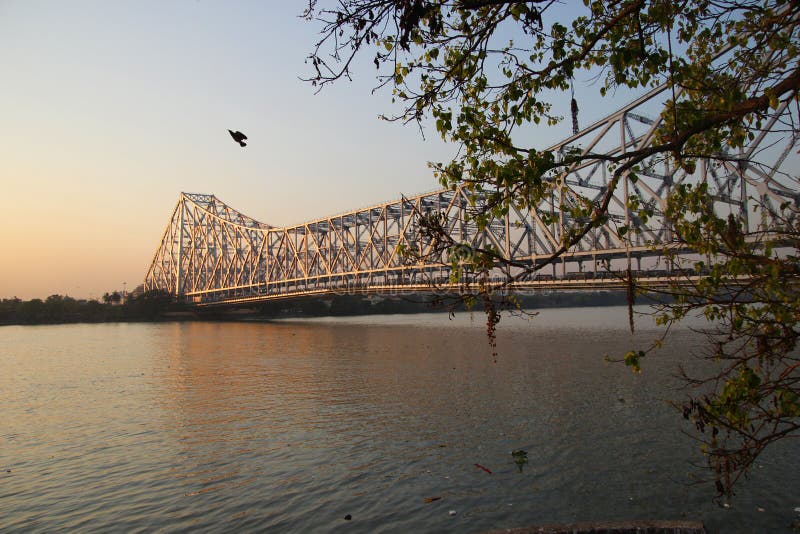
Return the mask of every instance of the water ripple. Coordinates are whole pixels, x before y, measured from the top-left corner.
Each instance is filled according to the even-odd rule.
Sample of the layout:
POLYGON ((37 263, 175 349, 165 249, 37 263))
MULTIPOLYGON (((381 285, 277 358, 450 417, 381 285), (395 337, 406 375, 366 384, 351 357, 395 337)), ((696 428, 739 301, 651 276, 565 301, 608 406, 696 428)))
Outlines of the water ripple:
POLYGON ((632 338, 624 329, 624 309, 615 320, 609 310, 549 310, 531 323, 501 322, 498 363, 491 359, 482 328, 463 318, 450 322, 441 316, 320 320, 271 324, 197 323, 142 325, 84 325, 0 328, 0 392, 0 531, 275 531, 332 532, 479 531, 560 521, 670 518, 700 519, 727 532, 780 531, 791 521, 799 490, 800 444, 783 442, 763 458, 729 510, 711 504, 709 487, 689 486, 698 473, 689 463, 699 457, 678 416, 664 401, 680 397, 673 374, 677 361, 701 345, 689 330, 680 331, 640 377, 603 361, 603 354, 629 350, 631 341, 647 341, 655 334, 645 329, 632 338), (520 473, 510 453, 520 448, 528 452, 528 463, 520 473))

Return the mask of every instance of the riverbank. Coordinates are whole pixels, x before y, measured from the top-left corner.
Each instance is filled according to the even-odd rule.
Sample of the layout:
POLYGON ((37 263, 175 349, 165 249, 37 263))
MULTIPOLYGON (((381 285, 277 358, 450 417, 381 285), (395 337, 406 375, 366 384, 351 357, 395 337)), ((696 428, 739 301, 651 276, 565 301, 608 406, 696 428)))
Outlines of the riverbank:
MULTIPOLYGON (((174 302, 170 294, 154 292, 130 297, 123 301, 114 303, 103 303, 99 301, 74 299, 67 296, 53 295, 44 300, 36 299, 25 301, 16 298, 0 300, 0 325, 70 324, 76 323, 135 322, 205 320, 222 320, 231 321, 248 320, 263 321, 275 319, 314 317, 340 317, 366 315, 381 315, 458 312, 468 310, 458 295, 438 295, 427 293, 410 293, 394 295, 368 295, 358 294, 304 297, 272 300, 247 308, 228 308, 196 310, 184 304, 174 302)), ((513 302, 498 303, 499 307, 519 307, 527 310, 628 305, 624 290, 540 290, 516 293, 513 302)), ((483 309, 479 301, 474 309, 483 309)))
POLYGON ((491 532, 488 534, 630 534, 706 534, 706 530, 702 522, 692 521, 628 521, 626 522, 585 522, 554 525, 545 525, 516 529, 509 529, 491 532))
MULTIPOLYGON (((457 295, 421 293, 407 293, 395 295, 366 295, 360 294, 302 297, 286 300, 267 301, 247 309, 204 310, 200 316, 222 320, 260 320, 313 317, 341 317, 367 315, 384 315, 457 312, 469 311, 461 298, 457 295)), ((618 290, 587 291, 583 290, 542 290, 515 293, 512 301, 501 302, 502 297, 497 297, 499 309, 518 306, 523 309, 532 310, 548 308, 565 308, 627 305, 626 292, 618 290)), ((476 302, 472 310, 483 310, 482 302, 476 302)))
POLYGON ((0 300, 0 325, 22 325, 55 324, 156 321, 164 318, 166 313, 186 311, 174 304, 168 294, 157 292, 148 292, 112 302, 102 302, 92 299, 75 299, 69 296, 51 295, 44 300, 34 299, 26 301, 16 298, 0 300))

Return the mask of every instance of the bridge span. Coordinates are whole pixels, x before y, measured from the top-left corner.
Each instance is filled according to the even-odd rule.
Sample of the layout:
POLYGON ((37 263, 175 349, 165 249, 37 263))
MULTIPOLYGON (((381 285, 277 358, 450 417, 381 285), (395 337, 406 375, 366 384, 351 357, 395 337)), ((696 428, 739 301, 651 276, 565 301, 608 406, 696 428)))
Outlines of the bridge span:
MULTIPOLYGON (((145 277, 145 290, 163 290, 198 306, 242 305, 289 297, 349 293, 395 293, 411 291, 458 291, 474 281, 468 274, 451 281, 451 259, 421 227, 421 218, 433 213, 443 214, 444 228, 457 244, 458 255, 467 256, 470 250, 490 248, 518 266, 504 272, 499 266, 489 273, 489 285, 499 285, 510 275, 518 275, 528 267, 540 267, 558 250, 569 228, 581 222, 570 217, 569 208, 584 200, 597 201, 607 192, 611 173, 604 163, 581 164, 556 177, 564 185, 533 209, 523 211, 513 208, 479 228, 472 216, 487 206, 487 195, 460 187, 416 195, 287 227, 275 227, 246 216, 209 194, 181 193, 145 277)), ((754 201, 772 206, 799 205, 797 138, 779 126, 787 121, 798 124, 797 112, 785 103, 777 108, 764 129, 737 153, 713 161, 700 160, 693 174, 670 166, 668 161, 654 157, 642 164, 635 180, 626 177, 614 192, 606 223, 592 230, 558 260, 537 271, 520 276, 514 288, 608 288, 625 286, 620 274, 630 262, 636 275, 652 284, 666 284, 676 276, 693 276, 688 263, 668 262, 659 255, 665 245, 681 252, 664 217, 667 195, 682 183, 707 182, 720 214, 734 213, 751 230, 763 222, 750 220, 749 207, 754 201), (645 206, 652 215, 642 216, 641 208, 645 206), (624 234, 618 230, 624 226, 632 229, 624 234), (635 198, 639 208, 633 208, 630 199, 635 198)), ((576 150, 612 155, 648 146, 661 122, 662 86, 547 150, 559 155, 576 150)))

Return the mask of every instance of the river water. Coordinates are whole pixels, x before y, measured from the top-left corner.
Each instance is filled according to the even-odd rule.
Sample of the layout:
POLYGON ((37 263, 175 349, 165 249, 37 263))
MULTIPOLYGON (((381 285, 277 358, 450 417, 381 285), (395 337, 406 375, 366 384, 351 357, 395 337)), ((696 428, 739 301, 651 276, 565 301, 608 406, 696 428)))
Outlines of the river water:
POLYGON ((554 522, 639 519, 690 519, 722 532, 787 532, 800 502, 800 442, 782 442, 764 454, 727 509, 712 502, 713 487, 693 484, 706 474, 691 464, 702 462, 697 445, 683 432, 691 429, 668 403, 686 395, 674 373, 679 362, 689 362, 702 348, 702 339, 688 328, 672 332, 664 349, 646 361, 641 376, 602 358, 645 345, 658 334, 643 320, 635 337, 627 332, 624 308, 550 309, 530 321, 504 318, 499 325, 497 361, 491 357, 481 313, 449 319, 444 315, 385 316, 258 323, 181 323, 0 327, 0 530, 20 531, 249 530, 284 532, 476 532, 554 522), (511 451, 526 450, 528 461, 520 472, 511 451))

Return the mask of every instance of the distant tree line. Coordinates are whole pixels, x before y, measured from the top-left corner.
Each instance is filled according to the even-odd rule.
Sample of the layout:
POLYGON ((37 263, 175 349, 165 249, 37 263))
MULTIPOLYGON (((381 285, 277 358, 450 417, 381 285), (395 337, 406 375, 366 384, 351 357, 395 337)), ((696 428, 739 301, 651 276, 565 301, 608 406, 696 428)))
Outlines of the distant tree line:
POLYGON ((25 301, 16 298, 0 300, 0 325, 19 324, 49 324, 87 322, 148 321, 158 320, 164 313, 175 308, 170 294, 162 291, 149 291, 136 295, 130 295, 124 299, 119 293, 105 294, 102 302, 98 300, 76 299, 68 296, 52 295, 44 299, 34 299, 25 301))

